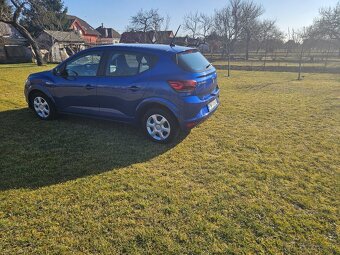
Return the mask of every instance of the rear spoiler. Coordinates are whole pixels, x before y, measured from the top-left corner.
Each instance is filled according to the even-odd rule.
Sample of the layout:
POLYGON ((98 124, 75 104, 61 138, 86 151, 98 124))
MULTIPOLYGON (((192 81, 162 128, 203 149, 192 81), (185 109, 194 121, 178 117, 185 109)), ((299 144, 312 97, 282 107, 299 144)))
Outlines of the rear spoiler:
POLYGON ((176 53, 179 54, 188 54, 198 52, 198 50, 194 48, 190 48, 190 49, 176 53))
POLYGON ((190 49, 184 51, 178 52, 175 54, 176 64, 178 64, 178 55, 181 54, 188 54, 198 52, 198 50, 194 48, 190 48, 190 49))

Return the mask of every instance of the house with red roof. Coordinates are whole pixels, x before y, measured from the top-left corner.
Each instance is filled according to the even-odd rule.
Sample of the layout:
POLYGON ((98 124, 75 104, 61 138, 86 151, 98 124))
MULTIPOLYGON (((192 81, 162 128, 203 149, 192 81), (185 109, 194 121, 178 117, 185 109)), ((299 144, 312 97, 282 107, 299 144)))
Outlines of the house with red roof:
POLYGON ((100 33, 86 22, 78 17, 71 15, 67 15, 68 24, 68 28, 76 32, 83 38, 86 43, 91 44, 96 44, 98 40, 98 39, 101 35, 100 33))

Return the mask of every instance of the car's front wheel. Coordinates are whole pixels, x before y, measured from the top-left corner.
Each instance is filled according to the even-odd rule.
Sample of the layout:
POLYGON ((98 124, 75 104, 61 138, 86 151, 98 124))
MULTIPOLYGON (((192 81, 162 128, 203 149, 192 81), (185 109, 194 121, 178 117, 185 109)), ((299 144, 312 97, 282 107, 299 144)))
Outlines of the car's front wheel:
POLYGON ((54 104, 53 103, 45 94, 38 92, 39 93, 34 93, 30 98, 30 104, 38 117, 43 120, 49 120, 54 119, 56 113, 54 104))
POLYGON ((142 122, 144 132, 148 138, 155 142, 162 143, 167 143, 171 141, 176 138, 179 132, 179 129, 177 121, 171 113, 166 110, 154 108, 147 111, 144 115, 142 122))

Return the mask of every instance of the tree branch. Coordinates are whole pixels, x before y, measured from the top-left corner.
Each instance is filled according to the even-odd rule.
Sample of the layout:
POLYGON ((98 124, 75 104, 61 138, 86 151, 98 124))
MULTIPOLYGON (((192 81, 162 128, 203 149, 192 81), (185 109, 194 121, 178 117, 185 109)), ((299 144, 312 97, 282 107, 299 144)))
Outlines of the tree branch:
MULTIPOLYGON (((15 5, 16 7, 16 9, 13 15, 13 21, 16 22, 18 21, 19 17, 21 14, 24 7, 26 3, 27 2, 23 2, 23 3, 19 5, 15 5)), ((13 4, 14 1, 15 0, 11 0, 13 4)))

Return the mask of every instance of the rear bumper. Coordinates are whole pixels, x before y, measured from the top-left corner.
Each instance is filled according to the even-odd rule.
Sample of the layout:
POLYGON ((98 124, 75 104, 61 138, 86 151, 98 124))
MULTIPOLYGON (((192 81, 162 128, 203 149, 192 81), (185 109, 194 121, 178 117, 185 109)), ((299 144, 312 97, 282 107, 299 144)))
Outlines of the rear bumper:
POLYGON ((218 108, 220 104, 219 95, 219 91, 218 89, 208 97, 203 100, 201 99, 198 101, 186 103, 185 107, 194 117, 189 118, 185 118, 181 121, 180 125, 182 130, 189 130, 197 126, 203 122, 211 116, 218 108), (217 104, 213 109, 209 111, 208 104, 215 100, 217 100, 217 104))

